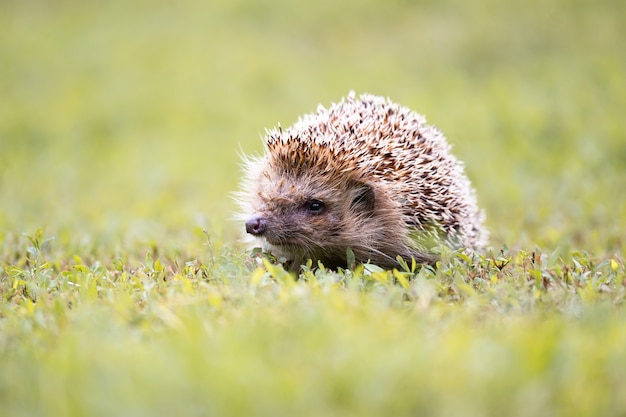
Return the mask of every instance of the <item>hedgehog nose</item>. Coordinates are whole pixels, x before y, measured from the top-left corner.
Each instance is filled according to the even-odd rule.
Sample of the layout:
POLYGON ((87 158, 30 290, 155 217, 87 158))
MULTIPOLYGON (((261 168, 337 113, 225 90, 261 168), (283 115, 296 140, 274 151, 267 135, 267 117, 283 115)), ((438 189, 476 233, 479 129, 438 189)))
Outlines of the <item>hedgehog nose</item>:
POLYGON ((266 219, 262 217, 255 216, 248 220, 245 225, 246 227, 246 232, 253 235, 257 236, 261 235, 265 232, 267 225, 266 219))

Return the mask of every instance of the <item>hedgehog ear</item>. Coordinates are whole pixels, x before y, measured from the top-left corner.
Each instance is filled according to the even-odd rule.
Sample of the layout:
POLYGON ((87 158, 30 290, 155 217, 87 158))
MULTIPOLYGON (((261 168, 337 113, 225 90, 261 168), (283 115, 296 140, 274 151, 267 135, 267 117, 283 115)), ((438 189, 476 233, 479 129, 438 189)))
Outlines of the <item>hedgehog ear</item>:
POLYGON ((353 183, 353 188, 354 192, 351 204, 352 209, 358 212, 373 212, 375 205, 375 193, 373 187, 367 184, 359 182, 353 183))

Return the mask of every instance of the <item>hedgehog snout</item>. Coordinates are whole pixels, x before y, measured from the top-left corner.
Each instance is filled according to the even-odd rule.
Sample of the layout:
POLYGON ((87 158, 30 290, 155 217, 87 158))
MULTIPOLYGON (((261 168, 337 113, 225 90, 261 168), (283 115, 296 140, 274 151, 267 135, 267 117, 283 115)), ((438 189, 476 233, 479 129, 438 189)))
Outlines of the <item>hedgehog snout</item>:
POLYGON ((267 227, 267 220, 264 218, 259 216, 255 216, 247 220, 245 224, 246 228, 246 232, 253 235, 258 236, 262 235, 266 231, 267 227))

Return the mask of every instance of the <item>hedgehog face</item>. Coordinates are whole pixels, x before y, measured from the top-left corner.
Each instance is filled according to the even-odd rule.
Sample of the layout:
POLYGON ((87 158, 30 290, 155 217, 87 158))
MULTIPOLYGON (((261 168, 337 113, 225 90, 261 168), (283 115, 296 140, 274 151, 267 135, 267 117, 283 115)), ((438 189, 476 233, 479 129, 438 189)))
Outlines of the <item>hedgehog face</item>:
POLYGON ((253 214, 246 222, 246 232, 264 241, 267 250, 298 265, 309 258, 321 261, 324 265, 333 267, 346 265, 346 252, 348 248, 360 245, 358 238, 362 238, 368 219, 375 215, 376 201, 374 190, 370 185, 355 181, 345 181, 337 182, 307 175, 275 178, 265 172, 258 188, 257 198, 252 204, 253 214))

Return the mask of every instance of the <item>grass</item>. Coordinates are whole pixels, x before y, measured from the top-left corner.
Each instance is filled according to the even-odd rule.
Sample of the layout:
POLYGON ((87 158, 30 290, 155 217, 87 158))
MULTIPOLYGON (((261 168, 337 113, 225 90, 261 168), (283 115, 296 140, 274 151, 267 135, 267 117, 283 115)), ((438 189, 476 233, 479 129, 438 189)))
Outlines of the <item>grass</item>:
POLYGON ((333 2, 199 2, 80 2, 65 0, 52 4, 34 1, 4 1, 0 6, 0 404, 4 415, 256 415, 617 416, 626 412, 625 234, 626 230, 626 126, 622 116, 626 103, 625 5, 616 1, 551 1, 333 2), (306 270, 297 280, 276 266, 256 263, 237 242, 242 226, 230 220, 235 206, 229 195, 239 185, 239 152, 260 152, 263 128, 293 123, 297 116, 338 99, 352 89, 387 96, 422 113, 443 130, 467 169, 487 214, 492 249, 472 257, 446 252, 436 269, 406 267, 394 272, 359 266, 351 271, 306 270))

